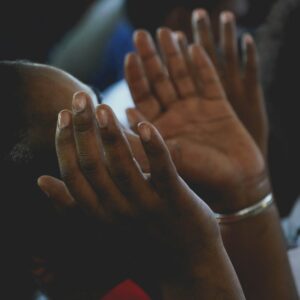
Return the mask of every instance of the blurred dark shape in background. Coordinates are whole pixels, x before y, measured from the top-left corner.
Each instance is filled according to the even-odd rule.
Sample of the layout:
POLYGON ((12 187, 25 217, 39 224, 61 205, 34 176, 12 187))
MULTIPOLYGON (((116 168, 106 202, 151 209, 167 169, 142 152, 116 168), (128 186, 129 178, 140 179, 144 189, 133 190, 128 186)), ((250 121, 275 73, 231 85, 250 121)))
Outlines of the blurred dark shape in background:
POLYGON ((43 62, 47 61, 50 49, 63 37, 65 33, 71 29, 82 16, 93 0, 82 0, 70 1, 54 0, 48 1, 28 0, 26 1, 6 0, 1 1, 0 16, 0 60, 30 59, 37 62, 43 62))

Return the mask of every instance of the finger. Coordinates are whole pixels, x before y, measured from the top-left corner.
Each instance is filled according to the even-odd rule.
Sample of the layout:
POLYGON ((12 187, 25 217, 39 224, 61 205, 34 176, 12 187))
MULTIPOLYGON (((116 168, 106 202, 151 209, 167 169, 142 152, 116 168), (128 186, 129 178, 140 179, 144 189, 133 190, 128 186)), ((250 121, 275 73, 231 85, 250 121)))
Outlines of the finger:
POLYGON ((196 78, 203 89, 201 90, 203 99, 208 100, 217 100, 226 99, 225 94, 218 75, 216 70, 213 64, 203 48, 197 45, 192 45, 189 50, 194 66, 196 78))
POLYGON ((242 100, 243 93, 242 88, 242 83, 237 43, 236 28, 235 20, 234 15, 230 12, 223 12, 220 17, 221 25, 220 31, 221 37, 221 50, 223 58, 223 63, 222 68, 223 74, 223 79, 225 87, 229 102, 231 103, 235 110, 237 110, 242 100))
POLYGON ((216 49, 212 32, 212 30, 209 17, 206 10, 202 9, 198 9, 193 12, 192 19, 192 25, 194 38, 194 42, 199 45, 202 45, 205 50, 214 64, 216 67, 217 65, 217 57, 215 49, 216 49))
POLYGON ((58 208, 72 207, 76 204, 73 197, 71 195, 64 182, 58 179, 51 176, 42 176, 38 178, 38 184, 42 191, 52 200, 53 200, 58 208))
POLYGON ((138 205, 147 203, 150 191, 146 182, 134 158, 126 138, 120 127, 118 122, 113 112, 109 106, 105 105, 100 105, 97 109, 96 113, 107 160, 107 164, 112 178, 121 191, 126 197, 130 201, 138 205))
POLYGON ((185 99, 196 96, 196 89, 193 81, 191 77, 184 57, 180 49, 180 47, 176 38, 172 31, 166 28, 159 29, 157 34, 160 47, 163 56, 166 62, 170 76, 175 85, 178 94, 180 99, 185 99))
POLYGON ((126 110, 127 119, 131 129, 135 132, 137 131, 137 127, 138 123, 143 122, 141 121, 146 121, 147 119, 140 111, 134 108, 130 108, 126 110))
POLYGON ((98 199, 96 195, 82 173, 77 158, 77 154, 72 125, 72 116, 71 112, 64 110, 59 115, 56 136, 56 150, 62 179, 66 184, 72 196, 90 213, 104 217, 103 207, 98 201, 98 199))
POLYGON ((183 55, 187 66, 191 77, 193 81, 194 85, 197 90, 197 91, 201 91, 201 86, 199 86, 199 82, 196 81, 198 80, 195 80, 196 75, 195 77, 194 67, 189 54, 189 46, 188 41, 186 36, 183 32, 179 31, 177 31, 176 33, 175 31, 175 36, 178 42, 179 46, 181 50, 182 55, 183 55))
POLYGON ((246 33, 243 37, 243 48, 244 70, 244 79, 248 87, 248 88, 250 92, 252 88, 256 88, 259 83, 259 76, 258 59, 256 46, 254 41, 251 35, 246 33))
POLYGON ((147 119, 151 121, 158 117, 161 111, 161 107, 159 103, 151 90, 148 80, 145 73, 140 59, 138 55, 133 53, 131 53, 126 56, 125 63, 125 74, 127 82, 135 104, 136 106, 147 119))
POLYGON ((123 129, 125 136, 128 141, 134 157, 138 163, 143 173, 149 173, 149 163, 147 157, 145 153, 139 136, 125 129, 123 129))
POLYGON ((94 107, 90 98, 86 93, 81 92, 74 95, 73 104, 73 121, 74 135, 80 167, 86 178, 93 188, 96 194, 100 196, 103 207, 121 210, 123 212, 128 209, 127 201, 124 198, 120 193, 110 176, 106 166, 104 153, 102 143, 100 139, 100 133, 95 116, 94 107))
POLYGON ((157 52, 156 48, 152 39, 149 33, 145 31, 140 30, 135 33, 134 37, 134 41, 138 52, 141 58, 144 69, 149 82, 155 93, 163 109, 165 109, 178 99, 176 91, 169 77, 168 73, 161 60, 157 52))
POLYGON ((243 104, 244 98, 242 76, 239 63, 238 49, 237 45, 236 28, 235 20, 234 15, 230 12, 223 12, 220 17, 220 22, 221 26, 220 30, 221 34, 221 49, 223 57, 223 81, 225 88, 228 100, 235 111, 242 119, 241 112, 241 107, 243 104))
POLYGON ((236 28, 235 19, 234 15, 230 12, 223 12, 220 16, 220 37, 221 49, 224 59, 224 64, 225 72, 234 72, 239 69, 239 65, 238 52, 237 43, 236 28))
POLYGON ((182 53, 188 55, 188 41, 186 35, 185 36, 184 32, 180 31, 177 31, 174 33, 180 48, 182 53))
POLYGON ((169 152, 167 147, 162 138, 154 126, 147 122, 143 122, 139 124, 138 129, 143 145, 149 161, 151 173, 151 179, 156 188, 161 192, 165 193, 174 190, 177 183, 178 178, 176 169, 169 152))

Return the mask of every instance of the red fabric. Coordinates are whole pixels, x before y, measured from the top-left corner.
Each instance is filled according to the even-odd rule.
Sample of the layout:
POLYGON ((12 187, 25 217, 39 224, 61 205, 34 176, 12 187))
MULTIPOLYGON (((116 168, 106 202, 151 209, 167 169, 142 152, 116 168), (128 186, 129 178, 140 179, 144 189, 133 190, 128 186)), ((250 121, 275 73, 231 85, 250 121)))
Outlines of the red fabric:
POLYGON ((100 300, 151 300, 149 296, 136 284, 132 281, 130 280, 126 280, 114 288, 105 296, 100 300))

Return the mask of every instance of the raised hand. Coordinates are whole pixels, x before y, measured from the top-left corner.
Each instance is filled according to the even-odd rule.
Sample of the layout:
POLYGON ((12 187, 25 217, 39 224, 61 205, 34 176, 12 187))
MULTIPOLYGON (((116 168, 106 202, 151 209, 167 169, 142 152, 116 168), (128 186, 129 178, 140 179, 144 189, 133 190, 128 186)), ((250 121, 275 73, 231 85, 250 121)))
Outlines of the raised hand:
MULTIPOLYGON (((192 23, 195 43, 202 45, 210 57, 219 72, 228 99, 234 110, 265 156, 267 152, 268 126, 267 117, 262 89, 259 77, 259 67, 257 53, 255 43, 251 35, 245 34, 242 39, 243 64, 240 62, 237 43, 236 28, 234 15, 230 12, 223 12, 220 16, 220 29, 219 34, 220 46, 217 47, 214 40, 214 35, 211 28, 209 16, 205 10, 200 9, 193 12, 192 23)), ((179 38, 184 39, 184 35, 179 38)))
POLYGON ((62 177, 72 198, 90 216, 109 226, 115 225, 128 228, 128 243, 119 251, 122 257, 127 247, 131 249, 130 262, 141 256, 145 267, 143 271, 147 272, 147 264, 153 270, 162 287, 165 299, 185 299, 199 295, 205 295, 209 298, 221 295, 226 299, 239 299, 243 297, 235 275, 223 247, 218 226, 211 210, 197 195, 193 193, 179 176, 164 143, 157 130, 148 123, 139 124, 138 130, 150 167, 150 177, 143 174, 131 151, 128 141, 112 111, 108 106, 102 105, 96 111, 97 122, 88 95, 82 93, 75 95, 73 114, 67 110, 60 113, 56 141, 57 151, 62 177), (220 275, 216 277, 214 273, 217 269, 220 275), (136 239, 138 231, 140 239, 136 239), (129 237, 134 235, 135 239, 129 237), (143 241, 144 245, 139 245, 143 241))
POLYGON ((52 299, 76 300, 87 299, 98 299, 105 294, 112 288, 128 277, 128 272, 130 264, 118 251, 129 241, 124 239, 124 232, 112 226, 107 226, 84 212, 70 193, 65 184, 61 180, 48 176, 43 176, 39 178, 38 183, 41 188, 48 196, 55 206, 57 215, 54 224, 52 224, 52 236, 47 238, 50 246, 45 253, 38 253, 33 265, 33 275, 42 290, 52 299))
POLYGON ((228 101, 215 67, 201 45, 193 45, 188 50, 188 61, 181 50, 178 40, 169 29, 161 29, 158 33, 158 41, 165 65, 162 61, 149 34, 144 31, 139 31, 134 35, 138 54, 129 54, 125 63, 127 80, 135 103, 138 110, 132 109, 128 111, 129 120, 134 125, 145 117, 155 125, 162 135, 171 151, 176 166, 180 174, 197 193, 205 198, 214 210, 220 212, 232 212, 248 206, 256 202, 269 192, 269 185, 265 170, 264 158, 234 112, 228 101))

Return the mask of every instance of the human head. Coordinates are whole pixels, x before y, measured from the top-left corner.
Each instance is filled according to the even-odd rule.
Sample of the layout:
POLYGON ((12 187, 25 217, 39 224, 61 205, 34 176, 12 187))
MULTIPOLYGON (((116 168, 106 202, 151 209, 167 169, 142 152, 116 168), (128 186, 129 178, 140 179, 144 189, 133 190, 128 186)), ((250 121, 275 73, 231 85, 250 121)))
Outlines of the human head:
POLYGON ((2 189, 2 205, 1 210, 5 212, 4 221, 9 231, 3 240, 3 245, 7 246, 8 257, 7 255, 8 270, 19 270, 10 277, 16 282, 12 283, 18 288, 10 293, 19 293, 20 297, 26 297, 31 284, 29 279, 30 257, 34 251, 39 252, 39 247, 42 251, 50 245, 47 240, 53 233, 53 221, 52 212, 46 198, 37 186, 36 181, 39 176, 44 174, 59 175, 54 143, 54 137, 58 112, 63 109, 71 109, 72 95, 79 90, 83 90, 90 94, 92 98, 96 103, 96 96, 89 87, 63 71, 49 66, 19 61, 9 62, 3 60, 0 64, 0 76, 1 80, 0 87, 2 104, 1 129, 1 136, 2 140, 0 154, 2 189), (19 274, 28 275, 27 279, 17 274, 19 274))
POLYGON ((86 85, 67 73, 59 69, 45 65, 22 61, 0 62, 0 78, 2 78, 1 89, 6 111, 3 122, 10 122, 7 120, 15 115, 13 127, 9 131, 5 131, 8 136, 13 136, 15 140, 11 140, 7 143, 5 148, 11 148, 11 150, 23 140, 29 142, 29 146, 32 151, 44 149, 54 149, 54 134, 58 112, 63 109, 71 109, 71 102, 74 93, 78 91, 85 91, 90 94, 95 103, 97 102, 94 92, 86 85))

